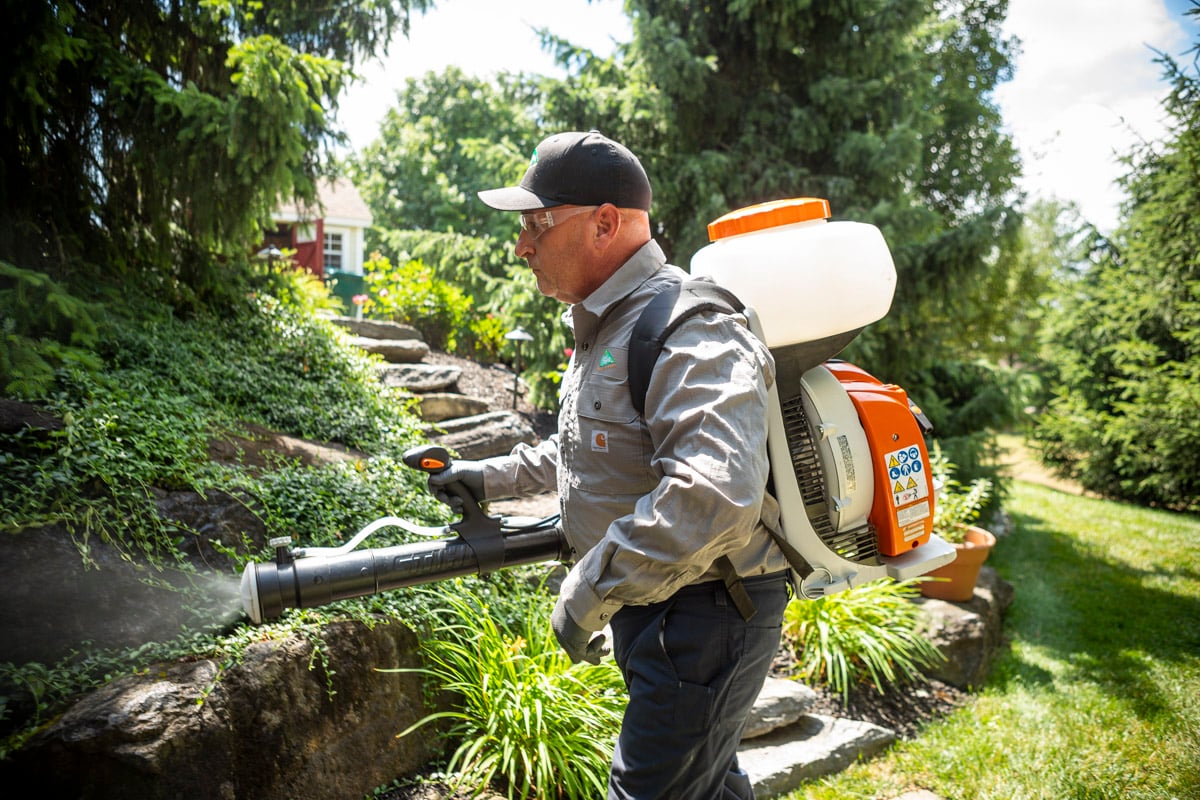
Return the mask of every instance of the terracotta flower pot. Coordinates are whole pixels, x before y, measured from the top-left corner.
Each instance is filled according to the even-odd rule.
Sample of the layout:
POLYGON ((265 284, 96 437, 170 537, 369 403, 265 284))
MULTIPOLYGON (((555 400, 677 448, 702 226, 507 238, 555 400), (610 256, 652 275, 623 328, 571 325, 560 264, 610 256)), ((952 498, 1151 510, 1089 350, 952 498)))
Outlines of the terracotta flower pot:
POLYGON ((919 584, 922 596, 956 602, 966 602, 972 598, 980 569, 987 558, 996 540, 994 535, 985 529, 972 526, 967 529, 964 543, 955 543, 956 555, 955 560, 927 574, 930 579, 919 584))

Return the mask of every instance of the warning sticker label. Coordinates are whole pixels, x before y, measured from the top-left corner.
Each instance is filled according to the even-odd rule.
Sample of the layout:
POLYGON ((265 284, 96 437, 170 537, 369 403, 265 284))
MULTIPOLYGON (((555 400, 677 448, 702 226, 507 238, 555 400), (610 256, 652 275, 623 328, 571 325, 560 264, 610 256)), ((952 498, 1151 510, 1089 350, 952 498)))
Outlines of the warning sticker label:
POLYGON ((852 494, 857 491, 857 484, 853 453, 846 435, 838 435, 837 440, 845 470, 846 485, 845 490, 847 493, 852 494))
POLYGON ((928 501, 924 501, 904 508, 897 511, 897 521, 901 526, 905 526, 922 521, 930 516, 930 505, 928 501))
POLYGON ((884 456, 892 492, 893 505, 897 508, 911 504, 928 497, 929 491, 925 473, 927 466, 924 462, 920 448, 914 445, 888 453, 884 456))

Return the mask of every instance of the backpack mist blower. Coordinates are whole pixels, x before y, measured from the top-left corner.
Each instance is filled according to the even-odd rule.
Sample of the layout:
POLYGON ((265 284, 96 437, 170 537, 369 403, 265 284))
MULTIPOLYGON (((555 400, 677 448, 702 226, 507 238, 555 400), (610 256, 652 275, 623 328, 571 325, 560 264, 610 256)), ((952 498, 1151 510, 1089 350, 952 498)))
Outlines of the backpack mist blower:
MULTIPOLYGON (((810 600, 884 577, 903 580, 923 575, 955 559, 954 548, 931 532, 936 491, 924 438, 932 427, 902 389, 834 357, 868 325, 882 318, 890 307, 896 283, 894 262, 879 230, 868 224, 831 220, 827 201, 800 197, 733 211, 707 226, 712 243, 698 252, 690 264, 693 278, 653 299, 639 320, 629 343, 629 384, 635 406, 641 411, 654 362, 671 331, 692 314, 711 309, 744 313, 752 332, 770 348, 778 371, 769 395, 768 444, 772 491, 781 507, 783 534, 776 538, 790 561, 798 594, 810 600)), ((285 608, 306 608, 403 587, 524 564, 566 559, 569 551, 554 518, 517 520, 486 515, 464 485, 452 484, 446 489, 464 502, 461 522, 434 529, 391 516, 374 522, 340 548, 291 548, 289 539, 274 540, 275 561, 246 565, 241 584, 243 607, 255 624, 279 617, 285 608), (370 533, 389 525, 434 538, 431 542, 356 551, 370 533)), ((405 464, 434 473, 450 465, 445 449, 425 446, 405 453, 405 464)))

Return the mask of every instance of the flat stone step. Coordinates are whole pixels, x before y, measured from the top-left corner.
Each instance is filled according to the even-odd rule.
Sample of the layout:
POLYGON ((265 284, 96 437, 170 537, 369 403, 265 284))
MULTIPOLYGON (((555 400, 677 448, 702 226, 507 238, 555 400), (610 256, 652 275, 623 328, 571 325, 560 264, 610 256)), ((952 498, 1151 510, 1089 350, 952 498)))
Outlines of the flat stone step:
POLYGON ((751 778, 756 795, 760 798, 777 797, 796 790, 804 782, 841 771, 860 760, 872 758, 893 744, 897 737, 893 731, 870 723, 812 714, 803 716, 792 725, 777 729, 766 735, 743 741, 738 752, 739 765, 751 778))
POLYGON ((356 336, 349 339, 351 344, 367 352, 378 354, 386 361, 390 363, 415 363, 420 362, 429 355, 430 349, 426 343, 418 339, 395 340, 391 339, 378 339, 356 336))
POLYGON ((748 717, 743 736, 743 742, 768 734, 777 729, 794 724, 811 709, 819 695, 810 687, 797 681, 778 678, 768 677, 748 717))
POLYGON ((379 365, 378 372, 381 381, 385 386, 401 388, 417 394, 444 391, 455 386, 462 373, 462 369, 458 366, 420 363, 406 363, 392 364, 379 365))
POLYGON ((433 441, 457 453, 460 459, 477 459, 506 454, 519 443, 532 444, 536 443, 536 432, 520 415, 509 411, 497 411, 470 417, 446 420, 426 427, 426 433, 433 441))
POLYGON ((415 409, 421 418, 426 421, 437 422, 453 419, 475 417, 488 411, 489 405, 486 401, 465 395, 456 393, 435 392, 420 395, 415 409))
POLYGON ((353 317, 335 316, 327 318, 333 323, 344 329, 354 336, 377 339, 390 340, 422 340, 423 336, 416 328, 410 325, 391 321, 371 320, 366 319, 360 320, 353 317))

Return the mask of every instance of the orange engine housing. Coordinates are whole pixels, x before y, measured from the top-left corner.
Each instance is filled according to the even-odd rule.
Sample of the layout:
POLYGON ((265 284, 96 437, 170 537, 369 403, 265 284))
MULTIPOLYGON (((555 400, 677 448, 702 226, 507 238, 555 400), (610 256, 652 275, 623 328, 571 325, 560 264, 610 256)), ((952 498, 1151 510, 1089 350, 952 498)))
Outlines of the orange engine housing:
POLYGON ((876 489, 868 519, 876 529, 880 553, 887 556, 899 556, 927 542, 932 534, 935 493, 927 448, 906 392, 895 384, 884 384, 860 368, 846 362, 831 361, 824 364, 836 377, 852 400, 868 440, 876 489))

